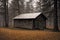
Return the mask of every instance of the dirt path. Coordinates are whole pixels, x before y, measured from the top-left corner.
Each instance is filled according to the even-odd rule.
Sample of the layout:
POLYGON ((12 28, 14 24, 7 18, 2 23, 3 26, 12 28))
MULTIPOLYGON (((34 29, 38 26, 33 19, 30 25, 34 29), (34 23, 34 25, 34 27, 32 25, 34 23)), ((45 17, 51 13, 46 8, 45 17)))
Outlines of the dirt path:
POLYGON ((35 30, 18 30, 5 28, 0 28, 0 40, 60 40, 60 32, 51 32, 47 31, 35 30))

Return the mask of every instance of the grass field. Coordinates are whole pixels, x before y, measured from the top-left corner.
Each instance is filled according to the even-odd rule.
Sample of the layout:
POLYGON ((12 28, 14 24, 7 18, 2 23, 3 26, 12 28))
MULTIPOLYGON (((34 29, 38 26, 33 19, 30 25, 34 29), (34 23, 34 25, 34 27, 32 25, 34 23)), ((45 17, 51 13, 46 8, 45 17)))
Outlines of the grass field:
POLYGON ((29 30, 17 29, 12 29, 4 28, 0 28, 0 40, 60 40, 60 32, 53 32, 49 31, 37 30, 29 30))

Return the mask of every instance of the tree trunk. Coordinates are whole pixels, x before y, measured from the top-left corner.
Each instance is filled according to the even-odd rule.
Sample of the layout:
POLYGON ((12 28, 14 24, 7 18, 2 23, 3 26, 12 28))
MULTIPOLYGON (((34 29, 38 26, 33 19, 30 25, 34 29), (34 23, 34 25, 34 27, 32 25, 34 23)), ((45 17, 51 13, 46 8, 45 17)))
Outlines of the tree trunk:
POLYGON ((54 15, 54 31, 59 31, 58 26, 58 20, 57 9, 57 0, 54 0, 54 10, 55 8, 54 12, 55 10, 54 15))
POLYGON ((5 5, 5 27, 8 27, 9 22, 8 17, 8 0, 4 0, 5 4, 4 7, 5 5))

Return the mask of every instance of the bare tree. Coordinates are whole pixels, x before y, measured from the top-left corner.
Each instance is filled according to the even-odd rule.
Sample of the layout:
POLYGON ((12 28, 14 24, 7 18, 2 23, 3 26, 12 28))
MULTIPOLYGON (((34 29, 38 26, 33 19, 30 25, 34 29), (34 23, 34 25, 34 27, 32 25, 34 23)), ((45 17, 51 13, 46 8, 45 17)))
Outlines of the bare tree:
POLYGON ((4 0, 0 0, 0 27, 4 27, 5 25, 5 4, 4 0))
POLYGON ((19 0, 9 0, 8 3, 8 8, 9 20, 9 26, 13 26, 13 18, 18 15, 20 14, 19 7, 19 0))
MULTIPOLYGON (((8 5, 7 4, 8 0, 0 0, 2 3, 1 8, 2 10, 0 11, 4 14, 1 16, 5 16, 2 18, 4 19, 4 23, 3 23, 5 27, 8 27, 8 20, 9 22, 8 17, 8 5)), ((2 21, 2 20, 1 19, 1 21, 2 21)))
POLYGON ((9 24, 9 20, 8 9, 8 0, 5 0, 5 27, 8 27, 9 26, 8 22, 9 24))
POLYGON ((55 11, 54 16, 54 31, 59 31, 58 26, 58 20, 57 9, 57 0, 54 0, 54 7, 55 11))
POLYGON ((59 29, 58 29, 57 0, 41 0, 41 9, 43 14, 47 16, 46 16, 49 20, 48 22, 50 22, 50 24, 49 25, 52 24, 52 22, 53 22, 53 26, 55 31, 58 31, 59 29), (53 19, 54 21, 51 21, 52 20, 52 17, 53 17, 53 19), (52 14, 54 15, 51 17, 52 14), (51 18, 50 17, 51 17, 51 18), (51 22, 50 21, 51 21, 51 22))

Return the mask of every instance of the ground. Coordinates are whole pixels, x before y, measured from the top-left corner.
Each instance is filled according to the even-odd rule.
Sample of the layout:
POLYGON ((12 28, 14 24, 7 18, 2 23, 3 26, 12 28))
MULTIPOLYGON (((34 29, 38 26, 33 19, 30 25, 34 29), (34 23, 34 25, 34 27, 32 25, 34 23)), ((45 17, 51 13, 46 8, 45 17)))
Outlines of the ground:
POLYGON ((60 40, 60 32, 54 32, 50 31, 38 30, 28 30, 18 29, 14 29, 4 28, 0 28, 0 40, 60 40))

